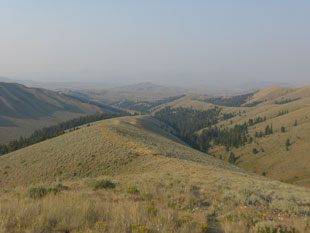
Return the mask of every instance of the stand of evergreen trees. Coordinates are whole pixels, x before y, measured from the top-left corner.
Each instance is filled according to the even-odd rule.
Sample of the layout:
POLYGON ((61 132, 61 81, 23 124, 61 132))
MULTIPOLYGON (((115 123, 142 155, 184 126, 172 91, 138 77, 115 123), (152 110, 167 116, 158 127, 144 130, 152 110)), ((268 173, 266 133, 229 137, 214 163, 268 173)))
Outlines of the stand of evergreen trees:
MULTIPOLYGON (((208 153, 212 145, 221 145, 225 146, 227 151, 232 147, 237 147, 243 146, 247 143, 253 143, 253 138, 248 133, 248 127, 262 122, 266 120, 266 117, 257 117, 241 124, 237 124, 230 128, 218 128, 216 125, 221 118, 221 109, 215 106, 213 109, 202 111, 186 108, 180 108, 172 109, 171 107, 167 107, 155 113, 155 117, 164 122, 176 130, 178 137, 193 147, 201 151, 208 153), (203 129, 200 133, 196 132, 203 129)), ((264 133, 260 132, 262 137, 273 133, 272 125, 267 125, 264 133)), ((258 132, 256 136, 257 137, 261 136, 258 132)))
POLYGON ((0 145, 0 156, 34 144, 54 137, 64 134, 66 130, 73 129, 79 126, 93 122, 126 115, 119 113, 102 113, 100 114, 91 115, 87 116, 84 116, 63 122, 51 127, 46 127, 42 129, 34 131, 32 135, 28 137, 21 137, 17 140, 13 140, 5 145, 0 145))
POLYGON ((206 127, 208 127, 217 123, 221 110, 221 109, 217 107, 204 111, 197 110, 189 108, 182 108, 182 107, 174 109, 170 107, 167 107, 155 113, 155 117, 160 120, 164 122, 176 130, 178 136, 184 141, 193 147, 197 148, 196 139, 196 135, 194 135, 195 132, 206 127))
POLYGON ((238 96, 224 97, 212 97, 205 100, 204 101, 204 102, 211 103, 217 105, 231 107, 239 107, 246 103, 247 100, 255 94, 256 93, 248 93, 250 94, 236 95, 238 96))

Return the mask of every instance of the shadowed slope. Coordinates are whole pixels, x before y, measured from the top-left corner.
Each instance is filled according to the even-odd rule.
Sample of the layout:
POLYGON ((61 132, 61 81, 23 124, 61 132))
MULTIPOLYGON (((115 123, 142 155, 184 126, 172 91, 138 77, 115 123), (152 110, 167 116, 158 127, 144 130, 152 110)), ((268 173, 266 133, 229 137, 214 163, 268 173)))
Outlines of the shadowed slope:
POLYGON ((0 83, 0 143, 6 143, 9 141, 21 136, 27 136, 35 130, 43 127, 52 125, 73 118, 83 115, 89 115, 102 112, 109 112, 113 110, 109 109, 104 109, 103 107, 87 103, 85 103, 69 98, 64 95, 48 90, 36 88, 29 88, 20 84, 10 83, 0 83))

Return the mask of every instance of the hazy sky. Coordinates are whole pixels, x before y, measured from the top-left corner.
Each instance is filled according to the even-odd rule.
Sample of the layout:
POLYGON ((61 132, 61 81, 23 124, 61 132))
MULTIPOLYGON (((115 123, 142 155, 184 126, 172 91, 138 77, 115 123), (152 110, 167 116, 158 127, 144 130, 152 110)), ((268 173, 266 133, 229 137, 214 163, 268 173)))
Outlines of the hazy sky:
POLYGON ((229 0, 225 1, 191 0, 121 0, 102 1, 92 0, 0 0, 0 76, 21 79, 68 81, 143 81, 166 80, 179 82, 184 81, 214 80, 271 81, 310 82, 310 0, 247 0, 241 1, 229 0))

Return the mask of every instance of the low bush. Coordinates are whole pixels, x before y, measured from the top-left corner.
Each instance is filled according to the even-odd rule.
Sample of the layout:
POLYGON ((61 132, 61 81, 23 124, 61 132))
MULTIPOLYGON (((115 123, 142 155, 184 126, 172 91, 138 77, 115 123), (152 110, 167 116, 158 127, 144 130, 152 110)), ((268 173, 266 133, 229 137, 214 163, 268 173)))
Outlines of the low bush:
POLYGON ((37 199, 42 198, 47 195, 47 194, 52 192, 52 193, 56 194, 64 190, 68 190, 68 187, 63 185, 60 183, 53 187, 48 188, 41 186, 37 187, 33 187, 29 189, 29 196, 34 199, 37 199))
POLYGON ((125 190, 127 193, 132 194, 138 194, 139 192, 138 188, 134 186, 129 186, 131 187, 127 187, 125 190))
POLYGON ((94 190, 103 189, 112 189, 116 187, 115 183, 114 183, 109 180, 99 180, 95 182, 94 186, 94 190))
POLYGON ((257 226, 256 229, 255 233, 298 233, 298 231, 294 228, 289 226, 285 226, 277 224, 271 223, 266 223, 268 224, 264 224, 260 226, 257 226))
POLYGON ((29 189, 29 196, 34 199, 38 199, 43 197, 47 195, 49 191, 48 189, 42 186, 38 187, 33 187, 29 189))
POLYGON ((149 233, 150 231, 151 230, 147 227, 139 224, 132 224, 132 233, 149 233))

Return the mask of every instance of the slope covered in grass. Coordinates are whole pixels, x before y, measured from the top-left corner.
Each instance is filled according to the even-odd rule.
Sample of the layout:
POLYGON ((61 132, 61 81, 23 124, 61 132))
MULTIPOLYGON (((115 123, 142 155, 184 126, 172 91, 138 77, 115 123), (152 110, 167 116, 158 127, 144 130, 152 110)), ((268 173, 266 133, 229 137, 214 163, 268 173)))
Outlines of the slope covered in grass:
POLYGON ((192 149, 170 133, 173 129, 165 126, 160 122, 148 116, 126 117, 102 121, 55 138, 0 157, 0 180, 1 184, 0 199, 0 232, 215 232, 258 233, 267 228, 288 230, 283 232, 309 232, 310 201, 308 189, 283 183, 248 173, 234 166, 192 149), (115 184, 105 189, 103 178, 115 184), (31 197, 29 191, 31 187, 37 187, 31 191, 31 197), (63 185, 56 185, 61 181, 63 185), (35 191, 39 195, 32 195, 35 191))
POLYGON ((216 108, 220 110, 217 123, 205 128, 202 127, 188 136, 189 132, 184 132, 194 124, 201 121, 208 121, 208 117, 201 119, 188 120, 188 125, 182 124, 182 133, 192 140, 196 140, 191 145, 200 144, 196 147, 204 148, 203 144, 208 146, 209 153, 224 160, 228 161, 232 153, 238 158, 235 162, 238 166, 257 173, 261 175, 263 174, 274 179, 306 186, 310 186, 310 159, 309 154, 310 146, 309 142, 310 130, 310 95, 309 86, 298 88, 293 88, 275 87, 263 90, 256 93, 241 107, 232 107, 220 106, 203 102, 205 97, 193 96, 186 96, 176 101, 168 103, 154 110, 153 115, 161 116, 157 113, 168 106, 173 110, 168 114, 175 114, 161 118, 171 122, 186 122, 182 116, 189 118, 182 113, 188 108, 199 112, 195 115, 203 115, 199 111, 205 112, 216 108), (226 136, 232 140, 240 139, 238 145, 229 145, 221 144, 221 138, 215 136, 220 132, 225 130, 229 131, 244 124, 248 124, 245 130, 240 133, 231 133, 226 136), (213 138, 207 143, 206 133, 203 137, 203 131, 209 131, 213 138), (272 127, 273 132, 265 136, 266 127, 272 127), (217 132, 215 133, 210 130, 216 128, 217 132), (262 119, 258 122, 253 122, 258 118, 262 119), (257 103, 252 106, 251 103, 257 103), (246 136, 246 140, 242 139, 246 136))
POLYGON ((48 126, 73 118, 83 115, 89 115, 102 112, 113 112, 113 108, 106 108, 102 105, 95 105, 73 99, 59 93, 43 89, 35 88, 31 88, 15 83, 0 83, 0 143, 6 143, 21 136, 27 136, 35 130, 48 126))

